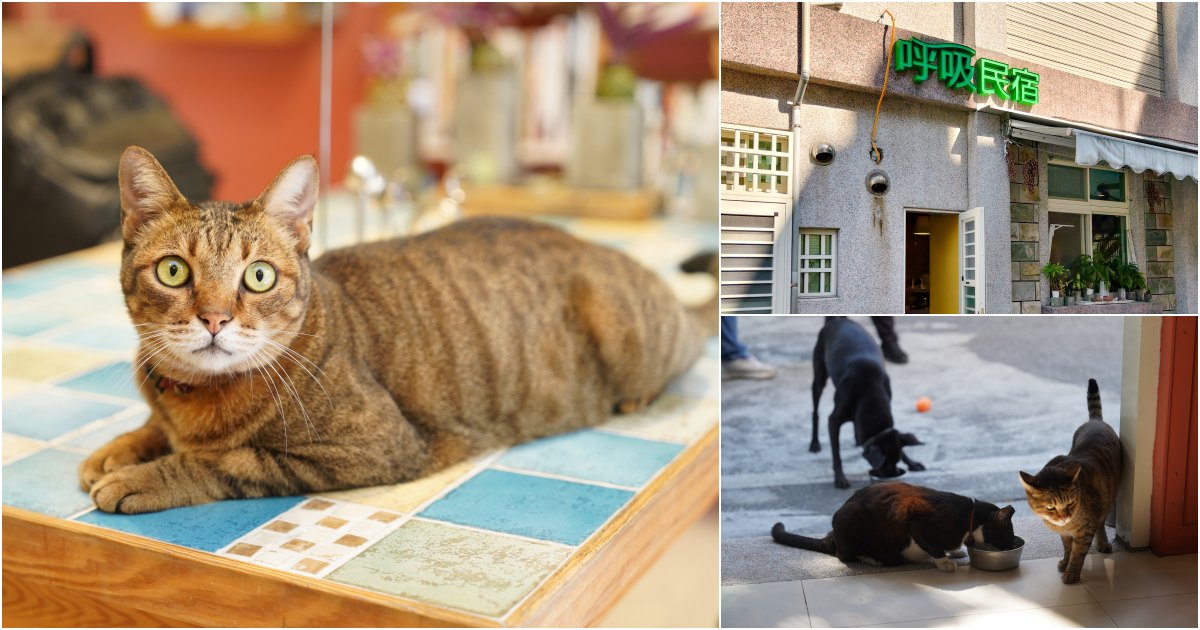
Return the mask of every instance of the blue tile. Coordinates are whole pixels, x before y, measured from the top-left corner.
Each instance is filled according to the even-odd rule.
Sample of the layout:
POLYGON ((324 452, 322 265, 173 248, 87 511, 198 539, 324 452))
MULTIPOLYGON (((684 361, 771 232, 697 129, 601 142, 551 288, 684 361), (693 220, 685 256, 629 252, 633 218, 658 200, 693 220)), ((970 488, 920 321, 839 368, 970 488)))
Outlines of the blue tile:
POLYGON ((90 452, 103 446, 119 435, 132 431, 144 425, 148 417, 148 412, 144 414, 137 414, 106 425, 99 429, 92 431, 68 441, 63 445, 86 450, 90 452))
POLYGON ((16 312, 6 309, 4 313, 3 324, 3 332, 7 334, 27 336, 67 323, 71 319, 61 315, 51 315, 41 312, 16 312))
POLYGON ((50 440, 90 422, 111 416, 129 406, 89 400, 68 395, 57 390, 31 392, 3 401, 4 431, 37 439, 50 440))
POLYGON ((4 467, 3 504, 57 517, 66 517, 79 512, 91 506, 92 502, 87 494, 80 488, 77 470, 86 456, 49 449, 34 454, 4 467))
POLYGON ((93 325, 59 334, 46 338, 57 343, 94 349, 133 353, 137 346, 138 338, 134 328, 129 324, 106 323, 93 325))
POLYGON ((38 263, 29 268, 3 274, 3 293, 5 299, 19 299, 54 289, 65 283, 81 279, 116 273, 111 266, 97 264, 71 259, 60 259, 38 263))
POLYGON ((80 517, 79 521, 93 524, 177 545, 211 552, 215 552, 251 530, 307 499, 303 496, 223 501, 156 512, 134 515, 111 514, 95 511, 80 517))
POLYGON ((681 445, 647 440, 589 430, 542 439, 515 447, 503 456, 497 463, 510 467, 626 486, 639 487, 650 479, 683 449, 681 445))
POLYGON ((571 545, 579 545, 634 495, 628 491, 494 470, 485 470, 424 510, 420 515, 426 518, 571 545))
POLYGON ((135 375, 132 370, 132 364, 127 361, 120 361, 98 368, 59 384, 59 387, 121 397, 136 401, 144 400, 137 388, 137 381, 144 376, 135 375))

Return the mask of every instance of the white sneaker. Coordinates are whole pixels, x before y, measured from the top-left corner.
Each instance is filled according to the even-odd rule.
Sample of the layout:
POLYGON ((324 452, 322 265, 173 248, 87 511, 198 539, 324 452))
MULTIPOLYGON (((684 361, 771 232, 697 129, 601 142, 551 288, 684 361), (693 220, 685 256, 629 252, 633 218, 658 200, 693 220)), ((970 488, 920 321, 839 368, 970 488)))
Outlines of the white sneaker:
POLYGON ((772 379, 776 377, 778 370, 774 367, 763 363, 752 356, 750 357, 722 362, 722 380, 741 379, 772 379))

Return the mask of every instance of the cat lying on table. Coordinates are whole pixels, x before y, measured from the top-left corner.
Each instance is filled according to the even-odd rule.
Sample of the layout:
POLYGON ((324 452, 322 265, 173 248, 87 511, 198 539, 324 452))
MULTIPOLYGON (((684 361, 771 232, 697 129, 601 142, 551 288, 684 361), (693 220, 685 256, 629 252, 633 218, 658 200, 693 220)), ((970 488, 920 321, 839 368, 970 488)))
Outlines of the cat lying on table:
POLYGON ((493 218, 469 220, 417 237, 362 244, 330 252, 310 263, 308 252, 318 177, 316 161, 306 155, 288 164, 258 198, 242 204, 186 201, 150 152, 130 146, 120 160, 123 249, 120 278, 128 310, 140 337, 134 376, 151 410, 146 424, 98 449, 80 467, 81 484, 102 511, 140 513, 224 499, 294 494, 402 482, 419 478, 488 449, 598 424, 617 412, 630 412, 645 406, 698 358, 717 325, 715 301, 696 309, 684 307, 660 278, 620 252, 577 239, 556 228, 526 221, 493 218))

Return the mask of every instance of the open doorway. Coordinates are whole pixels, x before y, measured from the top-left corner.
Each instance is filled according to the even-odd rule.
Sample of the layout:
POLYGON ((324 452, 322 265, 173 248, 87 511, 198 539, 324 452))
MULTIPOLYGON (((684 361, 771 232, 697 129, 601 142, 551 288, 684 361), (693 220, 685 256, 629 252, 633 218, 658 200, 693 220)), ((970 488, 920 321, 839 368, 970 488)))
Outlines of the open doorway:
POLYGON ((959 218, 956 214, 921 210, 909 210, 906 215, 905 242, 906 246, 905 285, 905 314, 955 314, 960 312, 959 218))

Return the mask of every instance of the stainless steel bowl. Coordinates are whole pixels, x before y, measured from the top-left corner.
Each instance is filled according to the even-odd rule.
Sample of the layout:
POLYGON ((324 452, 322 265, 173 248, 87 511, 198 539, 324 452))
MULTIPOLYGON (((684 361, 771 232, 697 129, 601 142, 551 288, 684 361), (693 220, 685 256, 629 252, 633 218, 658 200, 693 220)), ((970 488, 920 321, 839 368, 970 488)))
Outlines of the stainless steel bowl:
POLYGON ((1012 569, 1018 566, 1025 542, 1021 537, 1014 537, 1014 549, 999 551, 987 550, 967 547, 971 567, 989 571, 1003 571, 1012 569))

